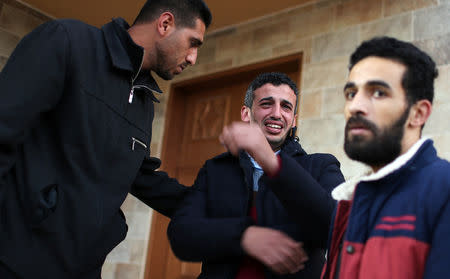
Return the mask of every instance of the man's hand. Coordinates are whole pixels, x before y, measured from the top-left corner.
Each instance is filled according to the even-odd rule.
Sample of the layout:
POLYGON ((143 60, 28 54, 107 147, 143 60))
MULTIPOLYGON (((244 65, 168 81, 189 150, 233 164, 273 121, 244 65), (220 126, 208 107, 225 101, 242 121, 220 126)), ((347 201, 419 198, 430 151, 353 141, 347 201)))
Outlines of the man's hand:
POLYGON ((220 142, 227 148, 229 152, 236 156, 237 156, 240 150, 246 151, 262 168, 267 173, 271 174, 276 173, 279 167, 277 158, 271 147, 259 126, 243 122, 234 122, 231 124, 224 127, 222 133, 219 138, 220 142))
POLYGON ((285 274, 298 272, 304 268, 304 264, 308 259, 307 255, 302 247, 303 244, 292 239, 284 233, 277 230, 255 226, 249 226, 244 232, 241 241, 241 245, 243 249, 248 255, 252 256, 278 274, 285 274))

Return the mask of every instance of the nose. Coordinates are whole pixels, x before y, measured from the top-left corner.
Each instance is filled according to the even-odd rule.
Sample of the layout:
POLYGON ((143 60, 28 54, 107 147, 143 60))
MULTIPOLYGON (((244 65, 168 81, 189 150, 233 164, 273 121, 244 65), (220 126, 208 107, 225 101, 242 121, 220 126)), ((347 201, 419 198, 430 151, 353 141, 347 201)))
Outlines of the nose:
POLYGON ((198 49, 196 48, 194 48, 189 51, 187 56, 186 57, 186 62, 191 65, 195 65, 198 53, 198 49))
POLYGON ((274 105, 272 111, 272 117, 277 119, 281 119, 281 104, 276 104, 278 105, 274 105))
POLYGON ((345 107, 345 111, 346 115, 350 115, 351 116, 359 114, 366 115, 367 115, 368 111, 368 108, 370 104, 370 101, 366 93, 365 95, 363 91, 359 91, 355 93, 354 97, 346 101, 345 107))

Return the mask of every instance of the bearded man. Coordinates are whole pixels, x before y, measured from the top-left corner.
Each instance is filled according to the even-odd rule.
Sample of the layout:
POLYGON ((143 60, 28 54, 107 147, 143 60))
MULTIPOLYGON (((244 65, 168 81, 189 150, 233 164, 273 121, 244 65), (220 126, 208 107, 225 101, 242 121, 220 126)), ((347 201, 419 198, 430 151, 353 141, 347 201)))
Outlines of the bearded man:
POLYGON ((344 88, 346 128, 344 149, 348 156, 369 166, 372 170, 366 175, 346 182, 337 187, 331 195, 339 202, 335 214, 327 261, 322 278, 345 279, 371 278, 376 279, 394 278, 398 279, 447 278, 449 273, 448 261, 450 254, 450 163, 437 157, 432 140, 421 137, 423 127, 431 113, 434 90, 434 80, 437 76, 436 63, 425 53, 410 43, 382 36, 365 42, 351 55, 348 80, 344 88))

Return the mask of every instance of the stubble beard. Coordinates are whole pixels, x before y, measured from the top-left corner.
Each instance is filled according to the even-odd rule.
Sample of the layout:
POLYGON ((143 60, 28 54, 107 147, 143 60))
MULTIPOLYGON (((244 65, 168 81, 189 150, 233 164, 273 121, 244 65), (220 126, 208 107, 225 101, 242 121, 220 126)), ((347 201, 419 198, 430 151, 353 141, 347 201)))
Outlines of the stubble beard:
POLYGON ((160 77, 165 80, 171 80, 174 78, 174 74, 170 72, 170 71, 167 67, 168 63, 170 60, 169 56, 162 46, 158 41, 155 46, 156 58, 156 65, 154 70, 153 71, 160 77))

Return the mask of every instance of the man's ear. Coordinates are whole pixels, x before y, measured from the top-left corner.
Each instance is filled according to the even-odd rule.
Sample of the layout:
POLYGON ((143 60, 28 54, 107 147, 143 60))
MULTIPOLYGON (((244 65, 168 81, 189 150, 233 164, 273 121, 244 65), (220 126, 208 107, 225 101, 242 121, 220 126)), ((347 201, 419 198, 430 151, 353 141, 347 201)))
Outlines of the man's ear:
POLYGON ((409 119, 409 125, 412 127, 419 127, 419 128, 423 126, 429 117, 432 111, 432 105, 430 101, 425 99, 422 99, 415 103, 411 108, 409 119))
POLYGON ((244 122, 250 122, 251 116, 251 109, 248 107, 244 105, 241 109, 241 120, 244 122))
POLYGON ((172 13, 168 12, 163 12, 159 17, 157 21, 157 29, 159 34, 163 37, 169 34, 175 29, 175 25, 174 16, 172 13))

